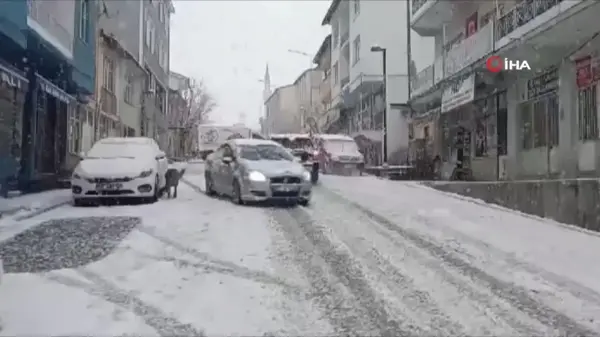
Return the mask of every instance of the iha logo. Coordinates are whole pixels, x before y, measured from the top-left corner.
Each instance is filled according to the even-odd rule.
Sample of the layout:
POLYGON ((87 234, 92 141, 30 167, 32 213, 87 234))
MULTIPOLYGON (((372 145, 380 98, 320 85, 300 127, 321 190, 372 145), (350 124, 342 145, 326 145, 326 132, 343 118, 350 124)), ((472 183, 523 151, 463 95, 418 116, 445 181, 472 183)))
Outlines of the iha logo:
POLYGON ((504 59, 499 56, 492 56, 487 59, 486 63, 486 67, 490 72, 497 73, 503 70, 531 70, 530 66, 526 60, 512 60, 505 58, 504 59))

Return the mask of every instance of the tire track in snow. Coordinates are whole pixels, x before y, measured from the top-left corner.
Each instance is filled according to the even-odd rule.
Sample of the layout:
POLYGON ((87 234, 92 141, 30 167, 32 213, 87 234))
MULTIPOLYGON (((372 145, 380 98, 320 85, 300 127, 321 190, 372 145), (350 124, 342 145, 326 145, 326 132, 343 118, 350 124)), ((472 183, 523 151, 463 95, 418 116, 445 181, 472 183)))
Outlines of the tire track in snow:
POLYGON ((327 212, 316 209, 310 211, 314 218, 333 230, 334 234, 342 240, 353 255, 363 261, 373 274, 378 275, 378 281, 388 289, 390 304, 408 311, 407 315, 420 324, 432 334, 437 335, 495 335, 512 330, 514 335, 532 335, 539 332, 544 326, 525 317, 529 324, 524 323, 513 317, 514 309, 507 303, 498 299, 484 289, 477 289, 469 282, 446 270, 437 259, 427 259, 420 250, 409 243, 399 242, 362 212, 332 198, 328 198, 317 190, 312 199, 320 200, 320 204, 327 205, 327 212), (358 230, 348 223, 343 219, 352 219, 353 223, 360 224, 358 230), (434 281, 426 284, 421 280, 434 281), (387 251, 387 258, 382 252, 387 251), (489 316, 493 312, 494 318, 489 316), (538 325, 537 329, 531 325, 538 325))
POLYGON ((191 325, 182 323, 158 309, 144 302, 135 296, 118 288, 94 273, 83 269, 76 270, 76 272, 86 279, 92 282, 92 284, 87 283, 62 275, 58 272, 51 272, 44 275, 49 280, 66 286, 80 289, 92 296, 99 297, 107 301, 123 308, 131 311, 144 320, 146 324, 156 330, 159 335, 163 337, 178 336, 200 337, 205 336, 204 332, 195 328, 191 325))
POLYGON ((299 208, 289 210, 273 208, 270 212, 277 228, 283 232, 295 249, 295 260, 304 270, 309 281, 315 292, 321 292, 318 304, 326 312, 327 318, 336 329, 337 334, 354 336, 377 335, 390 337, 397 336, 406 336, 423 335, 427 332, 418 327, 396 317, 391 317, 386 310, 386 303, 370 285, 361 269, 348 253, 341 250, 331 241, 327 237, 326 229, 315 224, 308 213, 299 208))
POLYGON ((330 190, 321 189, 336 198, 361 211, 388 230, 396 233, 418 247, 428 252, 432 255, 453 268, 460 271, 474 281, 489 288, 494 294, 512 304, 514 308, 526 314, 563 335, 592 336, 600 336, 600 333, 574 320, 570 317, 532 298, 527 290, 512 283, 500 280, 463 260, 455 254, 448 251, 443 247, 425 238, 416 232, 400 227, 385 217, 357 203, 353 202, 330 190))
MULTIPOLYGON (((423 216, 418 215, 413 218, 419 222, 434 230, 450 234, 449 236, 471 245, 480 250, 489 252, 492 255, 499 257, 514 270, 518 270, 535 275, 539 275, 545 280, 550 281, 563 290, 570 293, 574 297, 583 301, 593 301, 596 305, 600 305, 600 294, 592 289, 574 281, 571 279, 539 267, 525 261, 517 259, 513 255, 499 249, 480 240, 448 226, 442 226, 431 219, 423 216)), ((412 185, 406 184, 405 186, 416 189, 429 190, 429 187, 418 185, 412 185)), ((441 191, 432 190, 433 193, 449 194, 441 191)), ((456 217, 462 221, 469 222, 473 221, 456 217)), ((481 207, 490 207, 485 205, 478 205, 481 207)), ((491 209, 495 210, 495 207, 491 209)))

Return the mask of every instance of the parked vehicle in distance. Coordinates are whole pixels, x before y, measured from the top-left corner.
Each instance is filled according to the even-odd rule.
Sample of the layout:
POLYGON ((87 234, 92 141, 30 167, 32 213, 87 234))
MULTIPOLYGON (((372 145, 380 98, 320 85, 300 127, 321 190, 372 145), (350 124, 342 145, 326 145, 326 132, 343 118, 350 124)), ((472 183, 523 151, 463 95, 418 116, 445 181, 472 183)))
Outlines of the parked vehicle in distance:
POLYGON ((317 160, 323 173, 329 174, 350 175, 362 174, 364 167, 364 158, 359 149, 354 139, 346 135, 324 134, 315 135, 315 140, 318 150, 317 160))
POLYGON ((71 178, 71 187, 73 199, 76 206, 92 200, 103 198, 142 198, 153 202, 158 200, 166 184, 165 174, 168 167, 168 163, 165 153, 161 151, 157 143, 152 138, 139 137, 135 138, 107 138, 97 141, 88 152, 80 154, 81 160, 75 168, 71 178))
POLYGON ((228 140, 230 139, 245 138, 252 138, 252 130, 243 124, 226 125, 210 123, 208 124, 202 124, 198 126, 199 142, 198 147, 198 151, 201 158, 205 159, 209 154, 213 152, 228 140))
POLYGON ((205 171, 205 190, 208 195, 219 194, 229 196, 237 204, 275 200, 290 202, 294 204, 306 205, 310 202, 312 187, 310 174, 282 145, 270 140, 246 139, 229 140, 213 153, 207 157, 205 171))
POLYGON ((314 145, 312 138, 309 134, 270 134, 270 139, 280 144, 284 147, 290 150, 290 152, 311 174, 311 183, 317 183, 319 176, 319 163, 315 159, 315 157, 318 153, 314 145))

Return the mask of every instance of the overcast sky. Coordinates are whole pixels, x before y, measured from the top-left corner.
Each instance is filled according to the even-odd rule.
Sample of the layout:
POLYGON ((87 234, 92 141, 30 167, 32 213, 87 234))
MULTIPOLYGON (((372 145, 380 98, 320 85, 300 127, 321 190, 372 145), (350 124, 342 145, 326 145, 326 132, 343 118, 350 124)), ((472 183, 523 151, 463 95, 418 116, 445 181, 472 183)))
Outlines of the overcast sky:
POLYGON ((288 52, 288 48, 314 54, 329 31, 328 27, 322 27, 321 22, 331 1, 237 1, 181 0, 175 2, 176 12, 172 18, 171 33, 171 70, 198 79, 202 79, 217 101, 219 107, 212 113, 212 118, 215 122, 228 123, 238 123, 240 114, 246 114, 246 122, 249 126, 258 127, 258 121, 262 108, 262 98, 263 84, 258 81, 264 77, 265 67, 269 63, 272 87, 290 84, 310 65, 311 61, 309 57, 288 52))

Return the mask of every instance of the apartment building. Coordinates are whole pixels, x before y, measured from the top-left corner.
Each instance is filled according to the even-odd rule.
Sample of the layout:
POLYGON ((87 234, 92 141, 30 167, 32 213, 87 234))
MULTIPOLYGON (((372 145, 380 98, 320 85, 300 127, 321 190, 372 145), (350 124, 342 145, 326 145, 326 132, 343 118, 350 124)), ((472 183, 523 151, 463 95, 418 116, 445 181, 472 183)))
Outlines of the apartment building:
POLYGON ((319 130, 323 130, 328 129, 332 121, 336 120, 340 113, 336 109, 332 107, 331 68, 331 47, 332 37, 330 33, 322 42, 313 60, 313 62, 317 67, 321 75, 319 87, 319 98, 316 109, 317 115, 316 117, 319 130))
MULTIPOLYGON (((332 107, 340 111, 331 115, 335 118, 326 130, 331 133, 342 132, 367 138, 379 143, 383 139, 371 139, 374 134, 380 135, 383 124, 385 106, 383 81, 384 59, 385 53, 389 105, 407 104, 409 97, 409 79, 410 51, 408 43, 410 31, 408 21, 408 6, 406 1, 365 1, 355 0, 349 1, 333 0, 321 24, 331 26, 331 85, 332 107)), ((419 62, 432 62, 433 42, 416 34, 413 38, 412 51, 419 62)), ((409 130, 399 125, 389 132, 407 134, 409 130)), ((400 144, 390 144, 390 152, 395 151, 394 147, 400 144)))
POLYGON ((292 85, 287 85, 275 89, 265 102, 265 123, 267 131, 266 135, 277 133, 300 133, 302 129, 301 115, 297 98, 296 86, 292 85))
POLYGON ((321 80, 321 71, 317 69, 307 69, 300 74, 293 84, 296 91, 296 97, 297 109, 300 120, 300 131, 308 133, 311 129, 313 124, 317 121, 318 115, 319 91, 319 87, 321 80))
POLYGON ((482 180, 557 177, 597 176, 600 171, 598 139, 600 134, 598 124, 597 53, 600 43, 596 38, 598 30, 593 23, 600 13, 600 3, 591 0, 505 1, 486 2, 478 1, 454 2, 427 0, 411 0, 411 27, 421 35, 434 37, 436 42, 436 60, 417 75, 413 86, 411 103, 418 117, 431 119, 436 132, 435 151, 444 160, 447 174, 458 163, 471 169, 475 178, 482 180), (531 69, 501 69, 490 71, 487 62, 491 56, 514 62, 527 62, 531 69))
POLYGON ((198 143, 198 135, 197 120, 192 117, 188 96, 191 85, 191 79, 179 73, 171 72, 169 82, 169 113, 167 117, 168 129, 168 140, 167 153, 174 157, 184 157, 191 154, 194 147, 193 145, 198 143))
POLYGON ((78 125, 88 116, 79 109, 94 93, 95 71, 94 57, 95 51, 94 36, 96 11, 89 0, 61 1, 54 2, 29 0, 25 1, 4 1, 0 3, 0 77, 2 84, 0 88, 0 185, 0 191, 5 192, 11 189, 27 190, 55 186, 60 177, 67 169, 69 157, 79 151, 79 138, 78 125))
POLYGON ((167 147, 167 131, 170 15, 175 11, 170 0, 118 1, 101 0, 100 5, 99 28, 99 48, 102 52, 97 54, 97 65, 103 76, 99 76, 97 88, 101 103, 97 129, 98 137, 113 135, 132 135, 154 137, 162 146, 167 147))
POLYGON ((147 80, 147 94, 143 96, 143 104, 145 123, 144 131, 148 134, 154 136, 161 145, 166 146, 167 140, 167 120, 169 75, 170 21, 170 15, 175 12, 171 0, 146 0, 139 2, 142 7, 140 14, 143 18, 143 23, 141 27, 143 31, 144 41, 140 57, 149 76, 147 80))

